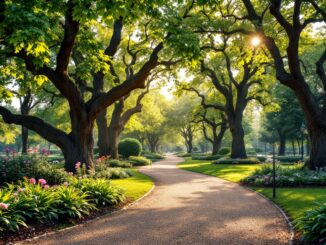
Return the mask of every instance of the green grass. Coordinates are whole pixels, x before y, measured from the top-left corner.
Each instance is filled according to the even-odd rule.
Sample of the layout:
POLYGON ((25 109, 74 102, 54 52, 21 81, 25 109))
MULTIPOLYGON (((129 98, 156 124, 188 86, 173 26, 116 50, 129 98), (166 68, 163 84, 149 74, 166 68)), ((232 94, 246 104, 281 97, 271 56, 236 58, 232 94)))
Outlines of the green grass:
POLYGON ((132 199, 132 200, 136 200, 141 197, 149 191, 152 187, 154 185, 152 180, 147 176, 142 174, 135 170, 133 170, 134 174, 134 176, 129 178, 123 179, 112 180, 111 183, 116 186, 124 190, 126 196, 132 199))
POLYGON ((272 199, 272 188, 253 188, 258 192, 262 193, 265 196, 271 199, 280 206, 287 212, 291 219, 295 219, 301 216, 305 211, 310 209, 315 206, 315 202, 326 203, 326 189, 321 187, 315 187, 317 188, 310 187, 304 188, 300 188, 294 187, 296 188, 276 188, 276 198, 272 199))
MULTIPOLYGON (((277 192, 276 199, 272 199, 272 188, 263 188, 255 187, 254 190, 258 192, 271 199, 280 206, 287 212, 291 219, 295 219, 301 216, 305 211, 310 209, 315 206, 315 202, 326 203, 326 188, 319 187, 315 187, 300 188, 296 187, 290 188, 277 188, 277 192)), ((250 175, 252 171, 260 167, 261 166, 256 164, 248 165, 243 165, 223 164, 217 165, 213 164, 209 161, 199 160, 192 160, 186 157, 184 162, 179 164, 180 168, 191 171, 213 176, 221 178, 229 181, 238 183, 242 179, 250 175)))
POLYGON ((179 167, 183 169, 204 174, 213 176, 221 178, 229 181, 236 182, 240 182, 240 180, 249 175, 253 171, 261 166, 257 164, 241 164, 237 165, 231 164, 211 164, 211 161, 201 160, 193 160, 190 158, 186 158, 185 162, 179 164, 179 167))

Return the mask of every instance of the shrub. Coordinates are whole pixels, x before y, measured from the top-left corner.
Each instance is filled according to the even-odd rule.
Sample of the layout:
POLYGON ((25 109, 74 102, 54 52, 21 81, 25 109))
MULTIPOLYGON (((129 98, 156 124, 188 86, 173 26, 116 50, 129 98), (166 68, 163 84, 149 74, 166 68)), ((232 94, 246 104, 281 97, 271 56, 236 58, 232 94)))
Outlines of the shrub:
POLYGON ((226 155, 230 153, 230 148, 226 147, 222 147, 219 151, 219 155, 226 155))
POLYGON ((248 159, 249 158, 253 157, 256 158, 261 162, 266 162, 267 158, 268 157, 262 156, 252 155, 248 155, 248 159))
POLYGON ((254 157, 250 157, 252 158, 240 159, 226 158, 222 158, 213 162, 213 164, 257 164, 261 162, 256 158, 254 157))
POLYGON ((138 156, 130 156, 128 159, 130 163, 134 166, 140 166, 151 165, 152 161, 144 157, 138 156))
POLYGON ((108 165, 111 167, 116 167, 127 168, 131 168, 132 166, 129 162, 123 161, 116 159, 110 159, 112 160, 108 160, 108 165))
POLYGON ((63 170, 58 168, 54 165, 48 163, 45 159, 33 157, 28 157, 23 156, 19 157, 15 157, 14 159, 9 159, 5 158, 0 161, 0 174, 2 175, 0 179, 0 184, 9 183, 15 182, 19 180, 23 180, 23 176, 36 178, 38 179, 41 178, 47 179, 50 184, 59 184, 64 182, 67 180, 68 174, 63 170))
POLYGON ((118 179, 127 178, 133 175, 134 174, 130 171, 129 170, 115 167, 116 168, 110 168, 106 167, 105 169, 98 171, 95 172, 93 176, 93 177, 97 179, 97 178, 114 179, 118 179))
POLYGON ((275 159, 283 163, 294 163, 300 161, 301 161, 302 157, 300 156, 278 156, 274 157, 277 158, 275 159))
POLYGON ((303 232, 303 234, 301 238, 304 243, 311 244, 315 243, 318 244, 324 244, 326 237, 326 203, 322 203, 324 204, 318 204, 318 206, 311 210, 309 210, 305 212, 304 216, 296 220, 296 227, 303 232))
POLYGON ((151 159, 149 160, 155 161, 164 159, 164 156, 158 153, 148 152, 142 152, 142 154, 141 155, 146 158, 151 159))
POLYGON ((89 179, 82 179, 79 185, 79 188, 89 196, 90 202, 95 204, 104 206, 107 205, 115 205, 123 201, 125 198, 123 194, 120 189, 117 188, 112 186, 108 180, 104 179, 95 179, 97 180, 89 179))
POLYGON ((217 160, 221 158, 222 157, 224 156, 220 155, 209 155, 207 156, 193 156, 192 159, 195 160, 217 160))
POLYGON ((56 194, 57 205, 56 206, 60 211, 60 216, 63 218, 81 218, 84 216, 89 214, 91 210, 95 210, 95 205, 89 202, 89 195, 76 188, 72 186, 60 186, 57 191, 56 194))
POLYGON ((254 150, 248 150, 247 154, 250 155, 256 156, 257 154, 258 153, 254 150))
MULTIPOLYGON (((298 164, 293 166, 285 166, 277 163, 276 168, 276 185, 281 187, 290 186, 307 186, 311 185, 316 186, 322 186, 326 185, 326 171, 313 171, 302 169, 302 164, 298 164)), ((261 169, 256 169, 251 175, 242 180, 242 183, 255 186, 272 186, 273 167, 272 164, 264 164, 261 169)))
POLYGON ((15 198, 13 194, 13 188, 2 188, 4 189, 0 189, 0 206, 1 204, 0 211, 0 231, 8 230, 13 231, 18 231, 20 226, 23 226, 27 227, 24 216, 24 209, 18 209, 13 205, 11 204, 15 202, 15 198))
POLYGON ((127 138, 123 140, 118 144, 118 150, 121 155, 127 158, 130 156, 139 156, 142 150, 142 146, 140 142, 136 139, 131 138, 127 138))

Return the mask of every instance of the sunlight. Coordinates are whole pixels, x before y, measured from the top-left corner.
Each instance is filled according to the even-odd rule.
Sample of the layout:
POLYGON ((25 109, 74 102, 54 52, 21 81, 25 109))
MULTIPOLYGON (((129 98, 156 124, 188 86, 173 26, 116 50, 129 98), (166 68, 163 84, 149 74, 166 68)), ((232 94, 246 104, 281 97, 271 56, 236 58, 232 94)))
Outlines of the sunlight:
POLYGON ((257 37, 253 37, 251 40, 251 44, 256 47, 260 45, 261 41, 261 39, 260 38, 256 36, 257 37))

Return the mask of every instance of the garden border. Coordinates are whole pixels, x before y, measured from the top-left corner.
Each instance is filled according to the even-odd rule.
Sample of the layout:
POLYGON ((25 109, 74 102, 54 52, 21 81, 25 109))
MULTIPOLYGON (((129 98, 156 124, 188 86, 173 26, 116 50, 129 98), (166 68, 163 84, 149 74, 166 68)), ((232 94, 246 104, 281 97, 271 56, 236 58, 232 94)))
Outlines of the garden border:
POLYGON ((111 211, 107 213, 93 218, 82 223, 71 226, 62 229, 54 230, 56 231, 47 232, 43 234, 27 239, 21 241, 15 242, 12 244, 19 245, 26 243, 32 243, 32 242, 44 237, 69 230, 74 228, 81 227, 96 220, 100 219, 105 218, 112 215, 123 211, 126 210, 132 206, 136 204, 146 197, 150 195, 152 193, 156 186, 155 183, 155 181, 153 181, 153 185, 151 189, 142 196, 134 201, 127 204, 120 208, 116 210, 111 211))

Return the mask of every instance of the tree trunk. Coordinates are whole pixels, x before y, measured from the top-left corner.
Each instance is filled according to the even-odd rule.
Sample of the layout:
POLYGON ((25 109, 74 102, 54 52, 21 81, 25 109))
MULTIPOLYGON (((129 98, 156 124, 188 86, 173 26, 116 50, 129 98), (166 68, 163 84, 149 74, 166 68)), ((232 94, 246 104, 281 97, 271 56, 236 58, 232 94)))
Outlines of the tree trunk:
POLYGON ((21 128, 22 147, 22 154, 27 154, 28 142, 28 135, 29 133, 28 128, 27 128, 23 126, 21 128))
POLYGON ((309 156, 310 148, 310 140, 308 135, 307 134, 306 141, 306 156, 309 156))
POLYGON ((98 146, 99 156, 106 156, 110 155, 109 150, 109 140, 107 123, 106 114, 107 114, 107 110, 106 109, 102 111, 101 111, 97 117, 96 120, 98 131, 98 146))
POLYGON ((242 119, 241 121, 238 117, 237 119, 233 120, 229 123, 232 137, 231 152, 231 158, 247 158, 246 150, 245 146, 244 137, 244 131, 242 125, 242 119))
POLYGON ((119 159, 118 144, 120 133, 121 131, 116 128, 115 125, 110 124, 110 126, 108 129, 108 136, 109 140, 108 145, 108 155, 113 159, 119 159))
POLYGON ((193 149, 192 141, 189 141, 185 144, 187 144, 187 153, 192 153, 193 149))
POLYGON ((217 134, 216 133, 216 128, 215 131, 213 140, 213 144, 212 155, 217 155, 221 147, 222 141, 225 133, 227 129, 227 123, 225 122, 224 124, 223 122, 220 128, 220 132, 217 134))
POLYGON ((286 138, 285 134, 283 134, 279 132, 279 137, 280 143, 278 155, 280 156, 284 156, 285 155, 286 147, 286 138))

